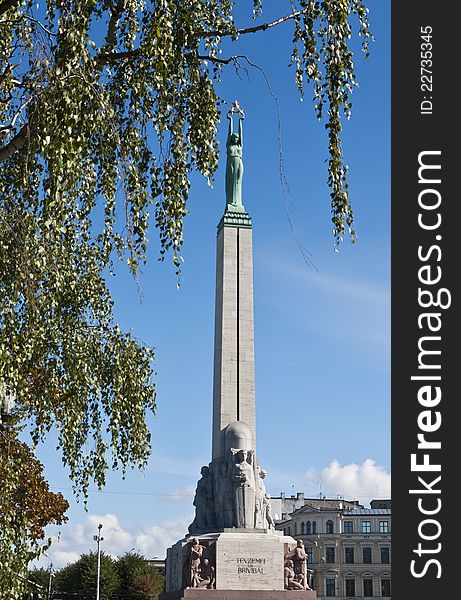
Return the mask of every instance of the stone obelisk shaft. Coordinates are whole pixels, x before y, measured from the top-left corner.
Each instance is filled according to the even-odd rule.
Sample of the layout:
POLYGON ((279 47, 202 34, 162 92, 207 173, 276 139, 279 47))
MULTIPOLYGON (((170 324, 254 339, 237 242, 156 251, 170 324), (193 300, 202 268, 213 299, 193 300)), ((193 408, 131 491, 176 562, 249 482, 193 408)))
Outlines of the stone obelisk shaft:
POLYGON ((243 421, 251 428, 254 447, 256 438, 255 421, 254 348, 253 284, 252 237, 251 221, 246 212, 226 212, 218 228, 217 245, 215 328, 212 454, 213 460, 224 455, 224 429, 232 422, 243 421))

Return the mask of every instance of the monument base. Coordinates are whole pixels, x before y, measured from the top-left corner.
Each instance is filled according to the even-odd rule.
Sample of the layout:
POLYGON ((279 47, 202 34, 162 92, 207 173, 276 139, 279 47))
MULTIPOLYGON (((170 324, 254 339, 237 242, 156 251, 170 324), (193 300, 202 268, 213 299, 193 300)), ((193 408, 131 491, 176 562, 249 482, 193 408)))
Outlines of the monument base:
POLYGON ((296 547, 296 541, 290 536, 284 536, 282 532, 271 530, 252 530, 234 529, 188 537, 179 541, 172 547, 168 549, 166 564, 166 592, 160 595, 159 600, 199 600, 203 599, 214 600, 281 600, 286 598, 292 600, 316 600, 316 592, 311 590, 284 590, 284 575, 285 555, 296 547), (215 577, 210 589, 198 586, 188 587, 187 578, 191 541, 195 538, 204 550, 204 554, 213 566, 215 577))
POLYGON ((316 592, 311 590, 224 590, 194 589, 190 588, 182 591, 174 592, 166 592, 159 595, 159 600, 317 600, 316 592))

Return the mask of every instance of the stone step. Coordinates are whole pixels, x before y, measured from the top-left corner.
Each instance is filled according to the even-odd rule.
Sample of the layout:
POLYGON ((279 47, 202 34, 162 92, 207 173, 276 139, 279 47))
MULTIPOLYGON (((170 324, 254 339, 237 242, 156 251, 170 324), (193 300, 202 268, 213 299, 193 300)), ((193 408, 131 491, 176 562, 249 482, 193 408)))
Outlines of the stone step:
POLYGON ((182 591, 165 593, 159 594, 159 600, 317 600, 317 595, 315 591, 311 590, 237 590, 224 590, 206 589, 190 588, 182 591))

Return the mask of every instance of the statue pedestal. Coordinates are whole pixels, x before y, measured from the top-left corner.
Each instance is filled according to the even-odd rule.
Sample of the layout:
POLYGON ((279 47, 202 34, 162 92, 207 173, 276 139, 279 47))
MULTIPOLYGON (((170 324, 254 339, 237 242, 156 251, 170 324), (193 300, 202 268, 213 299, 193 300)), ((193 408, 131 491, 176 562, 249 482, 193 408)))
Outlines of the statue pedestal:
POLYGON ((182 539, 168 549, 166 563, 166 592, 160 595, 159 600, 201 599, 218 600, 280 600, 288 594, 287 599, 296 600, 316 600, 316 592, 309 590, 284 590, 284 571, 285 555, 296 546, 296 541, 290 536, 284 536, 282 532, 271 530, 240 529, 234 528, 219 532, 209 533, 196 536, 215 568, 215 580, 214 589, 195 588, 191 587, 186 589, 189 551, 191 537, 182 539))

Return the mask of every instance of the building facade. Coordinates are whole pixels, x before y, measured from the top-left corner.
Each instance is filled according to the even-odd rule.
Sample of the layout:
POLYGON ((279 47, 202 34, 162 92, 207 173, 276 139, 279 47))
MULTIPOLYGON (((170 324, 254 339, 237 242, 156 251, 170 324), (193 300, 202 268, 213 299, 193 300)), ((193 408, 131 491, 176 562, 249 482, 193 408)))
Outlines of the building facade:
POLYGON ((379 597, 389 599, 391 595, 391 500, 374 500, 370 503, 371 508, 365 508, 356 501, 349 501, 338 499, 304 499, 304 505, 293 512, 285 519, 276 524, 277 529, 304 541, 310 571, 311 585, 321 599, 335 597, 343 600, 368 599, 379 597))

